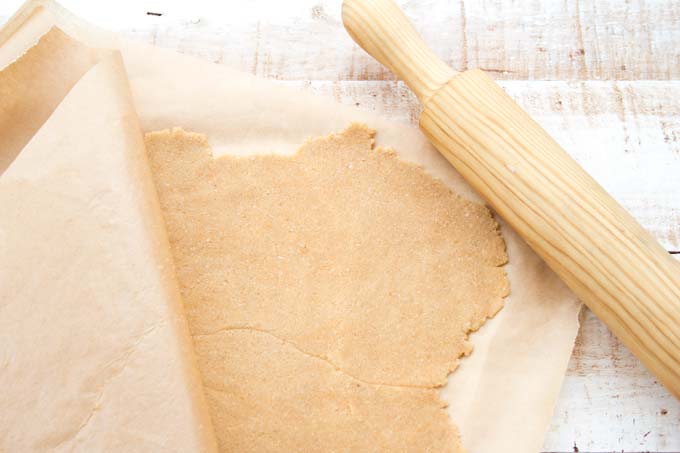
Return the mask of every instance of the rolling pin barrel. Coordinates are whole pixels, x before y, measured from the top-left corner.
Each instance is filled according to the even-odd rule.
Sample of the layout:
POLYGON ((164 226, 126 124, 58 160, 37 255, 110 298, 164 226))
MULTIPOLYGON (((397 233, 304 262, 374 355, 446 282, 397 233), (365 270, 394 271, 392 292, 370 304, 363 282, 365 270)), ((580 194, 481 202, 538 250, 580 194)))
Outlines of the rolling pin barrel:
POLYGON ((680 399, 680 264, 644 229, 484 72, 475 70, 457 74, 434 55, 392 0, 344 0, 342 15, 346 29, 360 46, 404 80, 423 104, 420 127, 433 144, 487 201, 526 241, 579 297, 676 397, 680 399))

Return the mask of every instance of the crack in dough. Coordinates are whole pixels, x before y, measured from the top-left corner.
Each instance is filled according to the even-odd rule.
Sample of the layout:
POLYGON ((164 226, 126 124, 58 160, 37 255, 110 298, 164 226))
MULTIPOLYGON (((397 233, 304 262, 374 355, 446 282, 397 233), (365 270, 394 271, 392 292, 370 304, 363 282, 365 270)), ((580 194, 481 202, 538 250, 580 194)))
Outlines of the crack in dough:
POLYGON ((467 335, 500 309, 509 288, 503 265, 508 261, 496 221, 486 207, 463 199, 421 168, 399 160, 392 150, 373 147, 373 131, 356 123, 342 133, 306 141, 294 156, 213 157, 205 136, 176 129, 146 134, 146 144, 166 224, 187 314, 205 384, 225 391, 208 395, 222 450, 252 451, 283 450, 329 451, 344 450, 376 451, 391 446, 400 451, 461 451, 455 429, 449 424, 436 390, 458 364, 459 357, 472 351, 467 335), (331 403, 346 400, 368 409, 372 422, 367 425, 331 403), (227 326, 258 326, 251 329, 228 329, 215 336, 204 334, 222 330, 227 326), (376 437, 389 443, 359 444, 359 440, 376 437), (386 393, 363 400, 366 389, 378 391, 386 393), (325 430, 310 414, 337 430, 325 430), (370 383, 393 382, 399 386, 377 386, 370 383), (400 400, 387 405, 382 397, 400 400), (291 391, 297 399, 279 393, 291 391), (403 416, 409 423, 394 423, 403 416))
POLYGON ((299 351, 292 346, 259 330, 222 331, 219 336, 197 337, 194 344, 203 370, 206 395, 217 431, 221 451, 256 452, 328 452, 343 451, 366 452, 404 451, 421 452, 461 451, 457 433, 450 423, 436 389, 406 389, 365 384, 336 371, 331 365, 299 351), (222 360, 227 354, 232 360, 222 360))
POLYGON ((384 382, 372 382, 366 381, 351 375, 342 369, 326 357, 309 353, 296 344, 279 336, 272 332, 262 329, 251 327, 228 326, 208 333, 197 333, 193 334, 194 338, 204 337, 218 335, 225 332, 240 331, 250 331, 257 332, 268 335, 292 347, 301 353, 308 356, 325 362, 334 368, 338 372, 343 374, 350 378, 368 385, 392 387, 405 388, 436 388, 439 386, 423 386, 384 382))

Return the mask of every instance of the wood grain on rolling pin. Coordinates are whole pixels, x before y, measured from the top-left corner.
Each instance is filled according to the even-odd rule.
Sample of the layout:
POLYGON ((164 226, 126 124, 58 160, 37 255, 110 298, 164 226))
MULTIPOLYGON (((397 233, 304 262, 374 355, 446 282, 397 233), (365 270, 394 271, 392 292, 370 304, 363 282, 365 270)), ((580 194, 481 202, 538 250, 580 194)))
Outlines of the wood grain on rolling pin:
POLYGON ((481 71, 468 71, 457 76, 427 101, 419 125, 441 152, 547 262, 583 300, 675 395, 680 397, 680 295, 680 265, 667 254, 655 240, 588 175, 497 85, 481 71))

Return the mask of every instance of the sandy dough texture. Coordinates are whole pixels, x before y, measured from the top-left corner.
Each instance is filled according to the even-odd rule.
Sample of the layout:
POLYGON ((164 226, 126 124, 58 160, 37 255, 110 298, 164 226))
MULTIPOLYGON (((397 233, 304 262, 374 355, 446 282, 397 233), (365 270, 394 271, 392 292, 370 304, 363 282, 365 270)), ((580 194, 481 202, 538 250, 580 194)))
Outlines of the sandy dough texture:
POLYGON ((146 145, 167 227, 179 282, 220 447, 224 451, 462 451, 457 431, 449 421, 437 392, 462 356, 472 351, 466 336, 499 310, 509 290, 503 266, 508 260, 498 226, 486 207, 463 199, 419 167, 400 161, 394 151, 373 146, 374 131, 355 123, 341 133, 306 141, 294 156, 213 157, 205 136, 176 129, 146 134, 146 145))

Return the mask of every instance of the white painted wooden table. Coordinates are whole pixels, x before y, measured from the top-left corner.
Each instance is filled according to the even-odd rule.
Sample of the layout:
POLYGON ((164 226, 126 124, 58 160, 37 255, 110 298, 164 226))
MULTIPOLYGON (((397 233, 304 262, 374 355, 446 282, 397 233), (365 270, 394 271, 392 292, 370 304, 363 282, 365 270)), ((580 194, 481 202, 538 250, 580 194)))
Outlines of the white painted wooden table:
MULTIPOLYGON (((680 2, 676 0, 400 0, 401 5, 434 50, 458 71, 476 66, 487 70, 602 184, 672 252, 680 255, 680 2)), ((394 118, 415 122, 419 111, 414 96, 388 72, 358 49, 345 33, 340 20, 340 0, 238 1, 120 0, 113 2, 62 0, 63 5, 88 20, 131 37, 229 65, 251 73, 334 96, 337 100, 380 111, 394 118)), ((591 313, 587 310, 544 448, 546 452, 680 452, 680 403, 671 397, 591 313)), ((21 0, 3 0, 0 4, 0 22, 4 22, 20 4, 21 0)))

